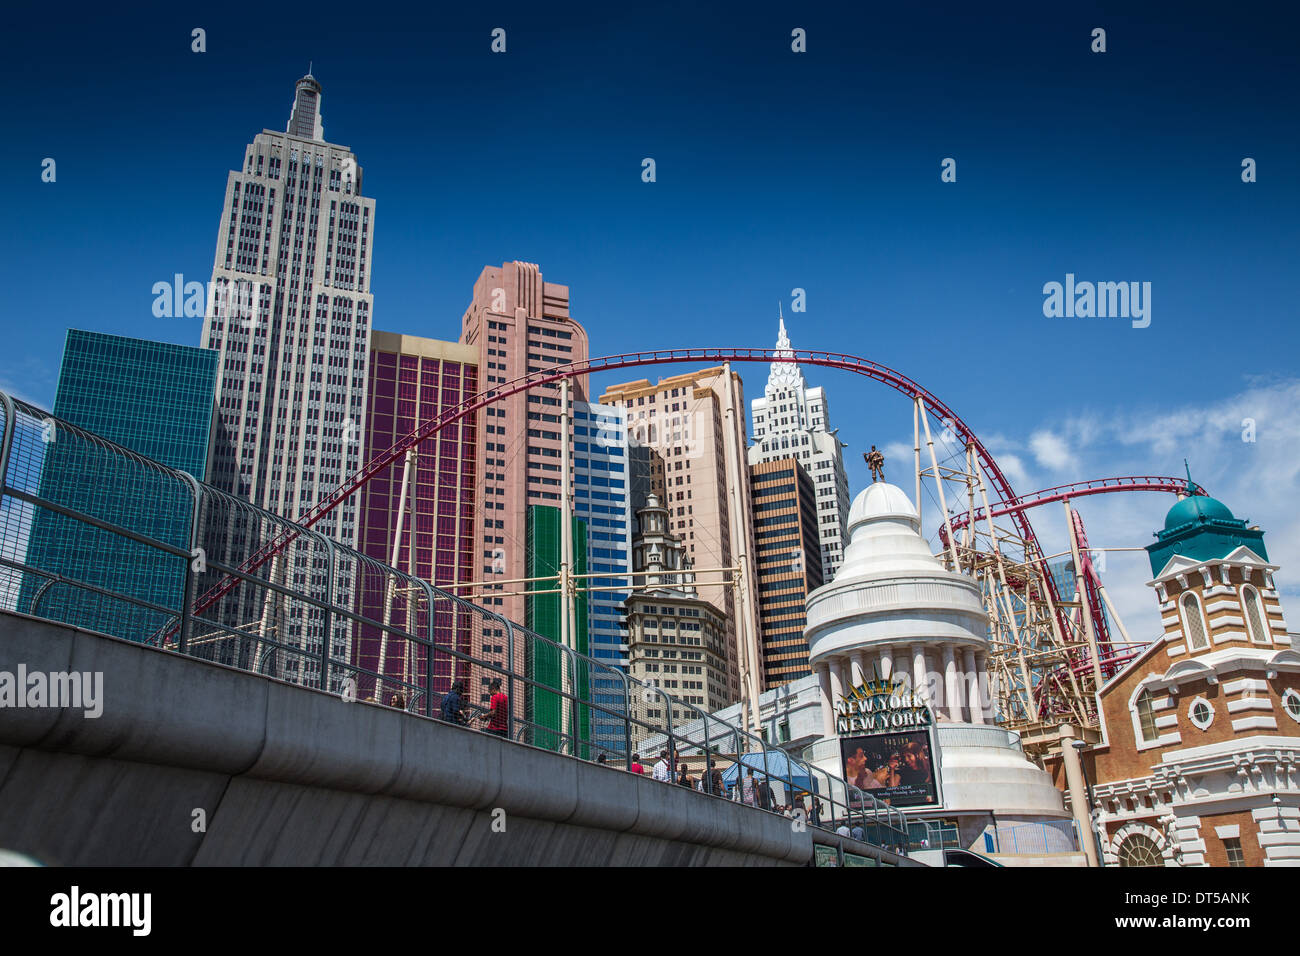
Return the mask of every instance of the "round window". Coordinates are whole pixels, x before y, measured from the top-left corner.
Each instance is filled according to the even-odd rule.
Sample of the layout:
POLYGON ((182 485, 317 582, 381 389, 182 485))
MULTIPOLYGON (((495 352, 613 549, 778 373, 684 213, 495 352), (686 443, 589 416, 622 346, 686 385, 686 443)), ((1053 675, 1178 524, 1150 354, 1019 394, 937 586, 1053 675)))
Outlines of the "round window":
POLYGON ((1199 697, 1192 701, 1188 713, 1190 720, 1198 729, 1205 730, 1210 726, 1214 718, 1214 711, 1212 706, 1205 698, 1199 697))
POLYGON ((1290 717, 1294 720, 1300 723, 1300 693, 1293 689, 1288 689, 1284 694, 1282 700, 1284 708, 1290 717))

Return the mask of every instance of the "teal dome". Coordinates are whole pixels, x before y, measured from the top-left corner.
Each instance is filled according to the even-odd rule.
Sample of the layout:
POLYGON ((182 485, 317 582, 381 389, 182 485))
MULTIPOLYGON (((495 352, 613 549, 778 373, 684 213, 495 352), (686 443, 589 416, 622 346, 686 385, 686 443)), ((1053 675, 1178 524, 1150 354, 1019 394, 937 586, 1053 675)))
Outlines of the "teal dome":
POLYGON ((1166 531, 1197 521, 1212 520, 1222 520, 1231 521, 1236 520, 1228 507, 1216 499, 1202 495, 1189 495, 1176 503, 1167 514, 1164 527, 1166 531))

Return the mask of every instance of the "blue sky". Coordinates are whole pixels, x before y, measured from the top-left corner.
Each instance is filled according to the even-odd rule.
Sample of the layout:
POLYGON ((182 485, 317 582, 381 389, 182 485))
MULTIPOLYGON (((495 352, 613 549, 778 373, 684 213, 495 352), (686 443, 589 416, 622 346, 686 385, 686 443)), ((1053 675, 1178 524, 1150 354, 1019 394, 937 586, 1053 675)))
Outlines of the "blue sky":
MULTIPOLYGON (((993 449, 1020 491, 1112 473, 1180 473, 1186 456, 1200 482, 1268 531, 1275 558, 1299 557, 1297 462, 1295 264, 1300 253, 1295 22, 1270 5, 1094 4, 835 9, 824 4, 742 5, 714 11, 673 3, 620 9, 501 4, 486 11, 341 6, 326 15, 222 6, 56 14, 26 4, 0 40, 8 225, 0 234, 5 290, 0 386, 51 404, 64 335, 70 326, 198 345, 199 320, 152 317, 154 281, 209 278, 226 175, 258 130, 285 128, 295 79, 314 61, 327 139, 355 149, 377 205, 373 287, 377 327, 452 339, 482 266, 517 258, 540 263, 547 278, 571 286, 573 313, 590 330, 593 354, 687 345, 770 346, 781 300, 796 347, 855 352, 910 374, 956 409, 993 449), (1082 279, 1152 283, 1151 327, 1136 330, 1124 319, 1045 319, 1042 286, 1070 272, 1082 279), (507 29, 507 53, 488 51, 493 27, 507 29), (191 28, 207 30, 207 53, 190 52, 191 28), (1107 53, 1090 52, 1092 28, 1107 29, 1107 53), (808 53, 790 52, 792 28, 806 29, 808 53), (1258 183, 1241 182, 1242 158, 1258 161, 1258 183), (1242 417, 1257 418, 1257 441, 1240 441, 1242 417), (957 182, 939 181, 944 157, 957 159, 957 182), (57 160, 57 182, 41 183, 42 158, 57 160), (790 313, 792 289, 806 289, 807 312, 790 313), (657 183, 641 182, 642 158, 656 159, 657 183)), ((809 370, 809 380, 826 386, 848 451, 854 491, 867 479, 859 451, 872 442, 895 450, 893 478, 907 484, 897 445, 911 442, 907 400, 847 374, 809 370)), ((1170 502, 1144 495, 1084 507, 1095 542, 1125 547, 1146 544, 1170 502)), ((749 395, 760 393, 766 368, 744 367, 749 395)), ((1125 591, 1125 606, 1154 610, 1141 587, 1125 591)), ((1141 566, 1122 554, 1113 566, 1133 580, 1141 566)))

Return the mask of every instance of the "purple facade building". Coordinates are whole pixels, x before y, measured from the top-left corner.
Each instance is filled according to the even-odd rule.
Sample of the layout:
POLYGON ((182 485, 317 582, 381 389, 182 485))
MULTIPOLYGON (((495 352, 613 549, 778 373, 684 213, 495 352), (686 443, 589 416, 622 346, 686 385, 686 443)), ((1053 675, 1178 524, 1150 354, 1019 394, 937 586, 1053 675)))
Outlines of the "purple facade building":
MULTIPOLYGON (((471 582, 475 567, 475 485, 478 474, 476 415, 446 427, 369 482, 361 499, 360 548, 365 555, 437 586, 471 582)), ((371 333, 364 460, 371 460, 414 431, 417 426, 476 394, 479 386, 478 349, 473 346, 377 331, 371 333)), ((428 658, 401 640, 384 641, 382 628, 359 623, 354 631, 353 665, 424 687, 428 658)), ((403 590, 378 587, 361 575, 360 614, 369 619, 427 635, 429 622, 423 599, 410 606, 403 590)), ((470 655, 484 652, 471 614, 457 613, 451 601, 437 600, 433 611, 435 643, 470 655)), ((434 691, 446 691, 459 669, 451 655, 434 653, 434 691)), ((357 692, 362 699, 375 696, 375 678, 360 677, 357 692)), ((380 692, 386 700, 397 688, 386 686, 380 692)))

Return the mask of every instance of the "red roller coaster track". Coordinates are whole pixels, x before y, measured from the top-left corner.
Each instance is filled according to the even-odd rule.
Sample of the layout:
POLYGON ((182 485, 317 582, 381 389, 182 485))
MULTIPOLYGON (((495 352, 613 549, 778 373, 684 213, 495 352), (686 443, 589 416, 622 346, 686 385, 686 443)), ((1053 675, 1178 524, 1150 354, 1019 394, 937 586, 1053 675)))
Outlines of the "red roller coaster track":
MULTIPOLYGON (((964 445, 971 444, 1000 504, 1011 515, 1019 534, 1034 553, 1043 554, 1021 502, 1000 467, 970 427, 946 404, 918 383, 893 369, 854 355, 824 351, 756 349, 696 348, 647 351, 600 357, 539 370, 484 391, 422 423, 417 429, 377 456, 298 519, 298 526, 312 527, 397 460, 443 428, 497 401, 524 391, 581 375, 651 365, 682 363, 775 362, 784 361, 844 370, 876 380, 923 404, 927 411, 944 423, 964 445)), ((298 528, 290 528, 276 536, 240 566, 241 571, 249 574, 283 551, 301 534, 298 528)), ((200 614, 236 586, 239 579, 231 576, 205 593, 197 600, 193 613, 200 614)), ((1046 579, 1055 599, 1055 586, 1049 575, 1046 579)), ((1125 490, 1141 490, 1136 485, 1125 490)))
MULTIPOLYGON (((323 499, 296 522, 309 529, 401 457, 446 426, 500 400, 523 391, 586 374, 649 365, 681 363, 773 362, 782 361, 846 370, 881 382, 914 399, 919 399, 930 414, 940 419, 965 445, 972 444, 998 498, 1007 503, 1018 501, 1005 475, 972 430, 950 407, 909 377, 884 366, 856 356, 841 353, 800 350, 697 348, 646 351, 601 357, 540 370, 486 390, 424 422, 410 434, 379 455, 323 499)), ((240 570, 249 574, 283 551, 300 535, 300 529, 290 528, 276 536, 242 564, 240 570)), ((200 614, 236 586, 239 580, 231 576, 199 597, 193 613, 200 614)), ((1023 512, 1014 512, 1013 519, 1022 538, 1033 548, 1038 548, 1034 532, 1023 512)))
MULTIPOLYGON (((1104 493, 1142 491, 1166 492, 1180 494, 1189 494, 1187 479, 1153 476, 1131 476, 1095 479, 1057 486, 1021 496, 1013 503, 1001 501, 991 505, 993 518, 999 517, 1047 504, 1084 496, 1104 493)), ((955 531, 964 527, 969 520, 981 521, 986 517, 982 506, 972 512, 964 512, 952 518, 950 523, 955 531)), ((1207 494, 1202 488, 1193 484, 1190 494, 1199 495, 1207 494)))

